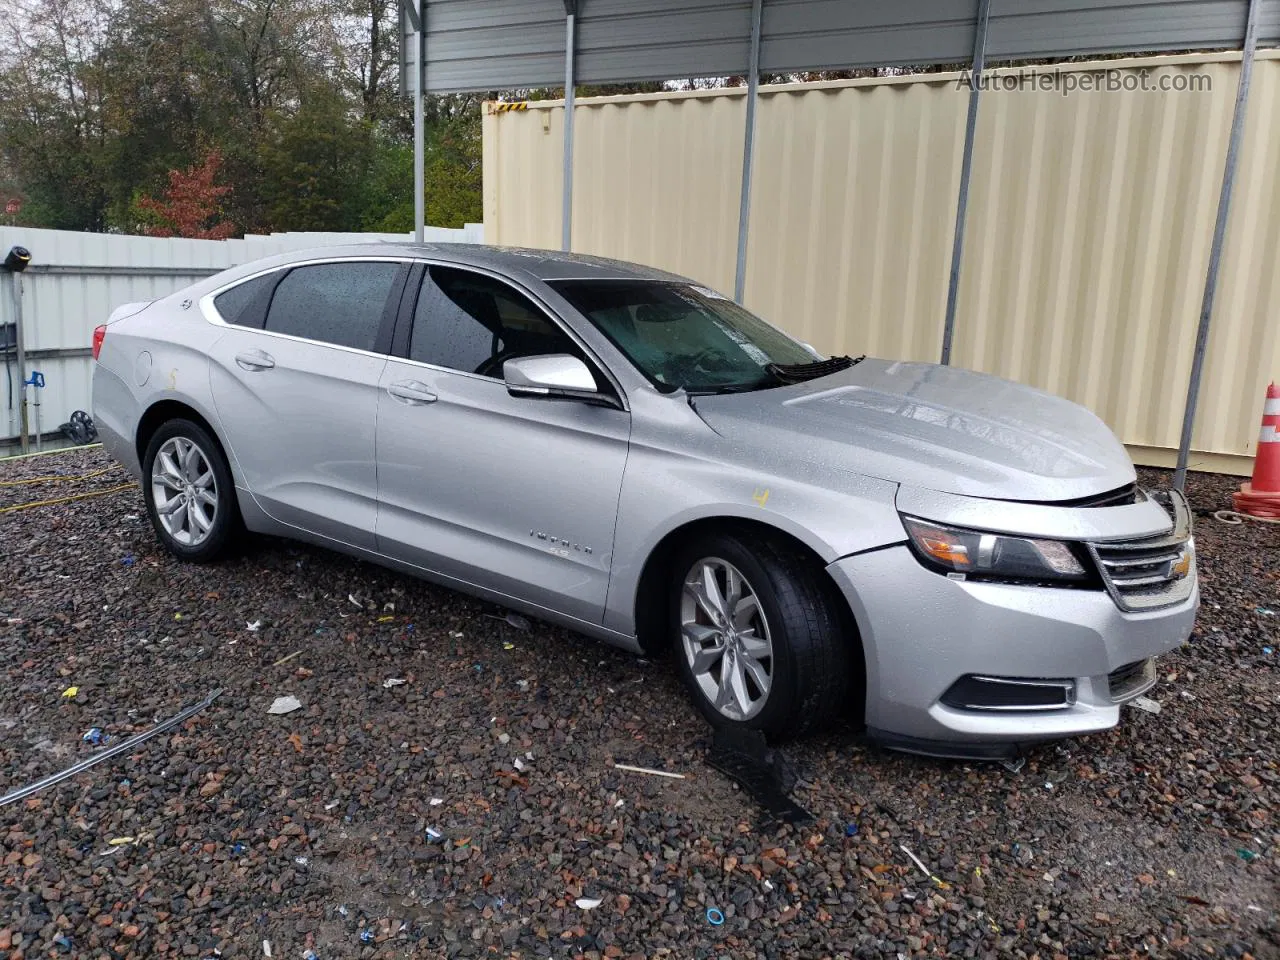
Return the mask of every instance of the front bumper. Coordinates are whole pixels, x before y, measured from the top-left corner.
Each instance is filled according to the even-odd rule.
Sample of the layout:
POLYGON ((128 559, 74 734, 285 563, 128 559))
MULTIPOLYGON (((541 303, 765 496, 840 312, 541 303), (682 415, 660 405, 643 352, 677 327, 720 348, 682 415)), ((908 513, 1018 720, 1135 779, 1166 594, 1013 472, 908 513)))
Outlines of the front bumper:
POLYGON ((1122 612, 1107 591, 957 581, 923 568, 904 544, 837 560, 827 568, 849 602, 859 627, 866 660, 866 722, 870 736, 902 749, 947 756, 1004 755, 1027 743, 1102 731, 1118 724, 1120 703, 1112 698, 1108 675, 1120 668, 1179 647, 1191 633, 1199 600, 1197 584, 1180 604, 1148 612, 1122 612), (940 697, 965 675, 1075 680, 1075 703, 1058 709, 1022 712, 962 710, 942 704, 940 697))

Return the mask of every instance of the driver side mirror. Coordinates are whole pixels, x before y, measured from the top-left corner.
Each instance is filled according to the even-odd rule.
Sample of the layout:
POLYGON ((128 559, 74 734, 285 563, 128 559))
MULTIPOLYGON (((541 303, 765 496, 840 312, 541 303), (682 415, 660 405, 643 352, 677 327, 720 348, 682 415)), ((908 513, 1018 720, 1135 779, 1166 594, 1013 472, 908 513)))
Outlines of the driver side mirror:
POLYGON ((598 401, 613 405, 612 398, 598 392, 595 378, 588 366, 579 358, 565 353, 507 359, 503 365, 504 380, 510 395, 598 401))

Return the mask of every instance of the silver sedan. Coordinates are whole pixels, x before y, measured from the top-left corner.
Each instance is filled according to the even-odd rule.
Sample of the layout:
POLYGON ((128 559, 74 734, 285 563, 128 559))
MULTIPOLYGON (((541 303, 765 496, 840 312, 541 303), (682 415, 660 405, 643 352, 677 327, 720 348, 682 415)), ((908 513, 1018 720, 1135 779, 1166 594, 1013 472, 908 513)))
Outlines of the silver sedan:
POLYGON ((1001 755, 1029 742, 1102 730, 1118 722, 1119 706, 1155 682, 1154 657, 1186 641, 1199 603, 1188 511, 1180 497, 1139 490, 1130 458, 1111 432, 1088 410, 1022 385, 950 367, 854 357, 826 358, 707 287, 651 268, 581 256, 473 246, 364 245, 289 255, 234 268, 156 302, 123 305, 95 333, 94 412, 107 449, 140 479, 158 538, 182 560, 211 561, 245 530, 289 536, 377 561, 649 655, 670 650, 695 703, 712 724, 788 736, 849 716, 887 745, 939 755, 1001 755))

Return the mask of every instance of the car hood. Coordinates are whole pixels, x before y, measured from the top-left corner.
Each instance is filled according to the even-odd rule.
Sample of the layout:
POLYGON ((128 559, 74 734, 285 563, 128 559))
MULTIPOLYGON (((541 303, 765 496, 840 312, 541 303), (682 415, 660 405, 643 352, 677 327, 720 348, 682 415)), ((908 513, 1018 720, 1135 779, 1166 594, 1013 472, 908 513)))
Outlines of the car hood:
POLYGON ((983 498, 1031 501, 1069 500, 1109 492, 1136 480, 1131 458, 1109 428, 1089 410, 1059 397, 997 377, 946 366, 867 359, 845 371, 800 385, 694 399, 697 412, 716 433, 756 449, 761 459, 802 460, 917 487, 983 498))

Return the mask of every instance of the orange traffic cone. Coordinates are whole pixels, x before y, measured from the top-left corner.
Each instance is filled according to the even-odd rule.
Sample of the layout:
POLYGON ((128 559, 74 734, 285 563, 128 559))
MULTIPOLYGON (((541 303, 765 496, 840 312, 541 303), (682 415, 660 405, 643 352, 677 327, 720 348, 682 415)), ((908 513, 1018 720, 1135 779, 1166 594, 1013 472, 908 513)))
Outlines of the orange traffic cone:
POLYGON ((1239 492, 1233 494, 1233 500, 1236 511, 1263 518, 1280 518, 1280 388, 1273 382, 1268 387, 1253 473, 1251 482, 1242 484, 1239 492))

